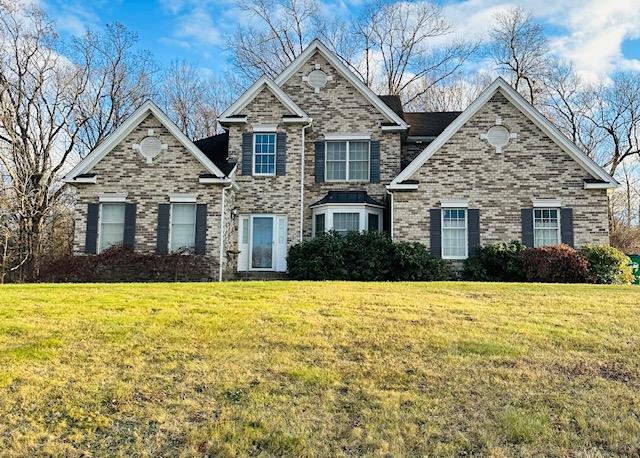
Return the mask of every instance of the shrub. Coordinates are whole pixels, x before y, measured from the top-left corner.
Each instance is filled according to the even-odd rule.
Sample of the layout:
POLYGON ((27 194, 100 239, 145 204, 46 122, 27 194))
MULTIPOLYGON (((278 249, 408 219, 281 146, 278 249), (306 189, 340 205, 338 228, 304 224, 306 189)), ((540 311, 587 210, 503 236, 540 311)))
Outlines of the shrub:
POLYGON ((522 261, 522 253, 526 250, 526 246, 518 241, 511 241, 482 246, 477 248, 474 254, 467 259, 464 264, 463 278, 473 281, 500 281, 504 282, 523 281, 526 279, 522 261))
POLYGON ((48 282, 114 282, 137 281, 189 281, 206 280, 211 274, 212 261, 209 257, 178 253, 164 256, 140 253, 121 247, 114 247, 96 255, 69 255, 45 261, 40 270, 39 281, 48 282))
POLYGON ((585 245, 579 252, 588 260, 589 281, 602 284, 626 284, 631 283, 633 276, 630 260, 623 252, 609 245, 585 245))
POLYGON ((562 245, 528 249, 522 253, 523 267, 528 281, 539 282, 562 283, 577 283, 586 282, 589 276, 587 260, 577 251, 567 245, 562 245))
POLYGON ((407 242, 394 243, 393 257, 389 279, 395 281, 427 281, 446 280, 450 278, 450 269, 448 263, 430 253, 424 245, 416 242, 411 243, 407 242))
POLYGON ((448 278, 448 265, 443 261, 431 255, 422 244, 414 243, 393 243, 387 234, 377 232, 353 233, 339 235, 335 233, 325 233, 313 239, 302 242, 290 248, 287 262, 289 274, 293 279, 304 280, 345 280, 366 281, 435 280, 448 278))

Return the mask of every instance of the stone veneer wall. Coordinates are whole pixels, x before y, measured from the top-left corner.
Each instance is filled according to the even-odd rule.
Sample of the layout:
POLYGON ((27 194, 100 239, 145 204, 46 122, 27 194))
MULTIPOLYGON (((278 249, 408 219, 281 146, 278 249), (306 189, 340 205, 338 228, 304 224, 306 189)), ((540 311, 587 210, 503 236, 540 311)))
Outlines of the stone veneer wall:
POLYGON ((382 132, 381 125, 389 122, 353 85, 343 78, 317 51, 283 86, 284 91, 313 119, 313 128, 308 131, 305 140, 305 172, 304 235, 309 238, 312 234, 312 212, 309 206, 324 197, 329 190, 365 190, 373 197, 384 202, 386 198, 385 186, 400 172, 401 134, 396 132, 382 132), (330 133, 363 133, 370 134, 372 139, 380 141, 380 183, 316 183, 314 170, 315 164, 315 141, 330 133), (318 94, 301 78, 313 70, 317 63, 325 73, 333 77, 318 94))
POLYGON ((76 184, 78 199, 76 205, 75 216, 74 253, 80 254, 85 252, 86 216, 88 203, 97 202, 99 193, 108 192, 127 192, 127 202, 137 204, 135 250, 144 253, 154 253, 156 249, 157 213, 159 203, 169 203, 169 193, 192 193, 198 196, 197 203, 207 203, 207 227, 206 256, 210 262, 212 278, 217 279, 218 265, 221 199, 221 185, 204 185, 199 183, 199 174, 209 173, 151 113, 146 119, 92 169, 91 173, 97 173, 97 184, 76 184), (147 164, 138 151, 132 150, 132 144, 141 142, 150 127, 169 148, 155 158, 152 164, 147 164))
POLYGON ((468 199, 470 208, 480 208, 481 244, 521 239, 521 208, 532 208, 532 199, 560 199, 563 207, 573 207, 575 245, 580 246, 586 243, 608 243, 607 190, 584 190, 583 179, 592 177, 501 94, 498 93, 410 178, 420 182, 418 191, 394 192, 394 236, 396 240, 419 241, 429 246, 429 208, 439 208, 441 199, 468 199), (479 136, 495 124, 496 116, 501 116, 504 127, 518 134, 500 154, 479 136))
MULTIPOLYGON (((372 196, 384 202, 386 195, 384 185, 392 180, 400 171, 400 133, 382 133, 381 124, 388 121, 345 79, 317 52, 304 66, 283 85, 283 89, 313 120, 313 127, 306 130, 305 141, 305 150, 304 238, 311 237, 312 219, 310 205, 325 196, 329 190, 366 190, 372 196), (323 139, 324 133, 366 133, 381 143, 381 183, 316 183, 314 171, 315 159, 315 139, 323 139), (316 64, 333 78, 318 94, 302 80, 302 76, 314 69, 316 64)), ((302 124, 286 124, 282 122, 282 115, 291 114, 268 89, 264 89, 241 113, 248 116, 246 124, 230 124, 229 129, 229 158, 239 162, 237 180, 240 188, 235 197, 237 214, 262 213, 286 214, 288 218, 288 246, 298 243, 300 239, 300 197, 302 124), (242 132, 252 131, 252 124, 278 124, 277 131, 287 132, 286 175, 270 177, 242 176, 241 169, 242 132)), ((237 248, 237 218, 235 218, 232 245, 237 248)))

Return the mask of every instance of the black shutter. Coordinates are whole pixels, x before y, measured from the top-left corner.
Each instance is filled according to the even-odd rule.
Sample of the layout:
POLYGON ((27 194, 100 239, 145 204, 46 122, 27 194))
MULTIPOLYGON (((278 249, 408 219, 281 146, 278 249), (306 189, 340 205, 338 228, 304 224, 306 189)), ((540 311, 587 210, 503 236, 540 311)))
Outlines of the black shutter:
POLYGON ((441 239, 441 209, 430 209, 430 250, 431 254, 438 257, 442 258, 441 239))
POLYGON ((380 183, 380 141, 370 141, 370 181, 374 183, 380 183))
POLYGON ((525 246, 530 247, 534 247, 533 218, 533 208, 522 208, 521 211, 522 238, 522 242, 525 246))
POLYGON ((123 242, 123 247, 129 249, 133 250, 135 243, 136 215, 136 203, 127 203, 125 207, 124 229, 123 242))
POLYGON ((168 254, 168 241, 169 233, 170 211, 170 204, 159 204, 158 209, 157 236, 157 240, 156 253, 160 255, 164 255, 168 254))
POLYGON ((242 175, 252 175, 252 167, 253 145, 253 134, 249 132, 244 132, 242 135, 242 175))
POLYGON ((320 140, 315 142, 315 182, 325 182, 325 142, 320 140))
POLYGON ((568 245, 572 247, 574 246, 573 218, 573 212, 572 208, 561 208, 561 242, 568 245))
POLYGON ((479 209, 467 209, 468 219, 468 255, 471 256, 475 253, 476 248, 480 247, 480 222, 479 209))
POLYGON ((86 233, 85 246, 85 253, 90 254, 96 254, 97 250, 98 219, 99 211, 99 203, 89 203, 87 211, 86 233))
POLYGON ((276 140, 276 175, 286 175, 286 152, 287 134, 283 132, 278 132, 276 140))
POLYGON ((207 222, 207 204, 197 204, 196 211, 196 220, 195 243, 195 254, 200 255, 204 255, 206 252, 206 244, 207 222))

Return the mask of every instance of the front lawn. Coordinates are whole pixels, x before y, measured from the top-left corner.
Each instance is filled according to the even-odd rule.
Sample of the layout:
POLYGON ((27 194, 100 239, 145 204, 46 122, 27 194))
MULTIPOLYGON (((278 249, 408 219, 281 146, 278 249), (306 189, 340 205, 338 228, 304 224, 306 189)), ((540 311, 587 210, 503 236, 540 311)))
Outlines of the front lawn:
POLYGON ((0 287, 0 455, 236 456, 241 455, 285 456, 514 455, 636 455, 640 453, 640 289, 630 287, 447 283, 413 284, 255 282, 251 283, 195 284, 15 285, 0 287))

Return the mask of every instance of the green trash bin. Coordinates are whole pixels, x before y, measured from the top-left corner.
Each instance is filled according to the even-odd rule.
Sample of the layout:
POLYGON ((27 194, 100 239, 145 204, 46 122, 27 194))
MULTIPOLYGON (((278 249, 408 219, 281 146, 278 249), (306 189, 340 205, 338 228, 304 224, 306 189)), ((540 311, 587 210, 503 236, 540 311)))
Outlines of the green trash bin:
POLYGON ((631 258, 632 264, 634 278, 633 283, 634 284, 640 285, 640 255, 636 254, 632 255, 629 255, 630 260, 631 258))

